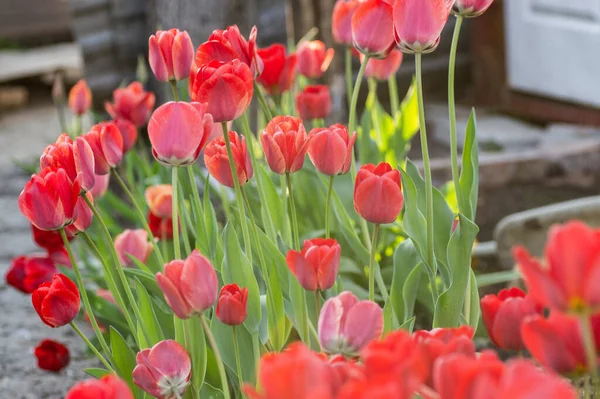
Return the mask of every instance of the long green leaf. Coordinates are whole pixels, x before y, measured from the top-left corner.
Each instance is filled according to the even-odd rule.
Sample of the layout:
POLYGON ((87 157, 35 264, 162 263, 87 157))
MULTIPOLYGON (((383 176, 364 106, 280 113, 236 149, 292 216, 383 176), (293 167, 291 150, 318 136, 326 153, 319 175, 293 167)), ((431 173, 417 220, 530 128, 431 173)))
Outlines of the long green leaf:
POLYGON ((138 304, 142 318, 150 337, 151 341, 148 346, 152 346, 165 339, 160 325, 154 311, 150 297, 148 293, 141 282, 136 278, 137 283, 136 288, 138 300, 138 304))
POLYGON ((388 301, 392 307, 398 320, 404 322, 409 315, 405 315, 405 306, 403 294, 404 286, 410 274, 417 266, 420 260, 415 247, 411 240, 406 240, 399 244, 394 253, 393 264, 393 275, 390 296, 388 301))
POLYGON ((114 359, 120 376, 128 384, 132 391, 137 392, 138 388, 134 385, 133 381, 132 372, 136 365, 136 356, 134 352, 127 344, 123 337, 119 333, 118 331, 111 327, 110 330, 110 342, 112 354, 114 359))
POLYGON ((269 273, 269 277, 270 291, 272 294, 266 298, 268 315, 268 334, 271 344, 275 351, 281 351, 285 345, 286 337, 285 333, 286 321, 283 297, 279 283, 276 266, 273 264, 269 273))
POLYGON ((469 220, 475 220, 477 207, 479 178, 478 173, 478 149, 476 135, 476 116, 475 111, 473 108, 467 126, 464 145, 463 147, 462 166, 460 178, 460 188, 462 192, 462 199, 461 210, 469 220))

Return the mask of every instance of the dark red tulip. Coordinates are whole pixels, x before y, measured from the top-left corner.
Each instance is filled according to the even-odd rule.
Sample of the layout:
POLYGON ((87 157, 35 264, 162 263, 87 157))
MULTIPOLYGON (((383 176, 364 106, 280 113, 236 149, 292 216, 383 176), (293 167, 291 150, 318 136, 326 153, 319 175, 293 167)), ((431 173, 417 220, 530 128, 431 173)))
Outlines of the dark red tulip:
POLYGON ((41 284, 32 294, 32 303, 41 320, 47 325, 53 328, 62 326, 68 324, 77 316, 80 306, 80 301, 79 292, 75 283, 63 274, 55 274, 51 281, 41 284))
POLYGON ((237 284, 227 284, 221 290, 218 299, 216 310, 216 316, 222 323, 233 326, 241 324, 244 322, 247 316, 247 310, 248 290, 245 286, 242 290, 237 284))
POLYGON ((40 284, 51 281, 53 276, 58 272, 53 261, 48 257, 37 256, 20 256, 12 259, 11 264, 5 276, 7 284, 12 286, 21 291, 27 294, 32 293, 40 284))
POLYGON ((293 85, 295 78, 297 63, 297 58, 296 54, 286 55, 286 47, 280 44, 274 44, 266 48, 258 50, 258 54, 262 58, 264 65, 263 71, 257 80, 267 91, 270 95, 278 96, 288 91, 293 85))
MULTIPOLYGON (((64 244, 59 232, 55 230, 45 231, 47 230, 41 230, 35 226, 36 225, 31 224, 32 233, 34 241, 38 246, 50 251, 56 248, 62 248, 64 244)), ((70 241, 75 237, 71 236, 72 237, 68 237, 69 241, 70 241)))
POLYGON ((58 372, 68 365, 70 360, 69 351, 67 347, 59 342, 49 339, 45 339, 35 348, 34 353, 37 359, 38 368, 49 371, 58 372))

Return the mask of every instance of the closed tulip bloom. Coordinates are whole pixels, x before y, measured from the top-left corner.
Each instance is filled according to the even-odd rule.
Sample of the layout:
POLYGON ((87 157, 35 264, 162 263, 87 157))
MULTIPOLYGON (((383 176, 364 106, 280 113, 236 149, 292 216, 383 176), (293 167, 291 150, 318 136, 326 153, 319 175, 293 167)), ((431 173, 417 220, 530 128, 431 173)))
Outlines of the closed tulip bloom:
POLYGON ((123 154, 127 153, 131 149, 132 149, 136 142, 138 137, 137 127, 130 121, 125 119, 115 119, 113 122, 116 126, 120 132, 123 140, 123 154))
POLYGON ((538 314, 542 314, 543 309, 538 305, 519 288, 513 287, 514 288, 501 290, 498 295, 490 294, 485 296, 481 301, 482 316, 491 341, 501 349, 517 351, 525 349, 521 337, 521 323, 527 316, 538 314))
POLYGON ((93 188, 89 192, 95 200, 99 199, 104 196, 107 191, 109 187, 110 179, 110 174, 103 175, 95 175, 95 183, 93 188))
POLYGON ((185 261, 181 260, 174 260, 166 264, 164 270, 164 274, 160 272, 156 274, 157 283, 165 295, 165 299, 174 312, 179 318, 184 319, 191 317, 194 314, 201 314, 206 310, 213 306, 217 298, 218 288, 218 282, 215 270, 207 258, 203 256, 195 249, 185 261))
POLYGON ((33 255, 31 256, 20 256, 13 258, 5 276, 6 283, 26 294, 31 294, 40 284, 51 281, 53 277, 58 271, 52 259, 46 256, 33 255))
POLYGON ((396 220, 402 209, 403 203, 403 196, 401 190, 400 172, 384 162, 377 165, 369 164, 362 166, 357 175, 354 191, 354 207, 356 212, 363 218, 369 222, 377 224, 382 224, 391 223, 396 220))
POLYGON ((166 31, 159 30, 155 34, 150 36, 148 44, 149 46, 149 63, 152 70, 158 80, 164 82, 182 80, 189 77, 190 71, 194 56, 194 47, 188 33, 177 29, 171 29, 166 31))
POLYGON ((220 122, 233 121, 242 115, 250 104, 253 93, 253 77, 249 67, 244 63, 237 59, 226 63, 218 61, 212 61, 208 64, 200 66, 196 73, 191 73, 193 78, 191 96, 192 100, 198 102, 208 104, 207 112, 212 115, 214 122, 220 122))
POLYGON ((271 170, 278 174, 293 173, 301 169, 303 165, 306 152, 310 143, 310 138, 307 136, 306 131, 301 119, 291 116, 277 116, 269 122, 260 136, 261 142, 267 162, 271 170))
POLYGON ((40 169, 50 167, 54 169, 63 168, 72 182, 78 179, 84 192, 90 190, 95 185, 95 162, 93 150, 86 140, 79 136, 74 143, 67 134, 63 133, 59 137, 55 143, 47 146, 44 150, 40 158, 40 169))
POLYGON ((337 296, 329 299, 324 304, 319 317, 318 326, 319 342, 322 350, 328 353, 338 353, 353 357, 369 342, 380 337, 383 330, 383 312, 377 303, 367 300, 359 301, 356 296, 349 291, 345 291, 337 296))
POLYGON ((287 254, 286 261, 289 268, 303 288, 310 291, 322 290, 326 290, 330 288, 334 285, 340 265, 341 247, 335 239, 326 239, 316 238, 311 240, 305 240, 301 251, 290 250, 287 254))
POLYGON ((41 284, 32 294, 32 303, 41 320, 47 325, 53 328, 62 326, 68 324, 77 316, 80 306, 80 301, 79 292, 74 282, 64 275, 59 273, 54 275, 51 281, 41 284))
POLYGON ((600 230, 593 229, 578 221, 573 221, 565 224, 552 226, 549 231, 545 251, 545 260, 544 265, 535 259, 522 247, 517 247, 514 251, 514 255, 525 280, 529 294, 538 303, 546 307, 563 312, 579 314, 588 311, 592 313, 600 311, 600 264, 597 260, 600 255, 600 230))
POLYGON ((80 116, 86 113, 90 109, 92 101, 92 94, 85 80, 81 79, 70 89, 68 100, 69 106, 73 114, 80 116))
POLYGON ((454 13, 469 18, 476 17, 482 15, 492 4, 494 0, 455 0, 453 8, 454 13))
POLYGON ((206 143, 211 131, 213 120, 211 115, 207 113, 207 105, 194 102, 190 103, 184 102, 169 102, 157 108, 152 115, 148 127, 148 133, 154 157, 161 163, 172 166, 182 166, 189 165, 195 162, 206 143))
POLYGON ((248 66, 252 72, 252 76, 259 76, 263 68, 261 57, 258 55, 256 43, 258 32, 256 26, 252 27, 248 42, 242 35, 239 29, 236 25, 232 25, 225 30, 214 30, 206 42, 200 45, 196 51, 194 64, 199 67, 210 63, 215 60, 226 63, 237 59, 248 66))
POLYGON ((159 218, 163 219, 172 217, 172 186, 169 184, 162 184, 150 186, 145 190, 145 200, 149 207, 152 214, 159 218))
POLYGON ((320 78, 329 67, 334 56, 334 48, 326 49, 326 44, 319 40, 309 41, 301 41, 296 51, 298 59, 298 72, 308 78, 315 79, 320 78))
POLYGON ((247 316, 247 310, 248 290, 245 286, 242 290, 237 284, 228 284, 221 289, 218 300, 216 310, 216 317, 224 324, 233 326, 242 324, 245 320, 247 316))
POLYGON ((352 28, 351 24, 353 12, 359 4, 359 0, 337 0, 333 8, 332 23, 332 35, 335 42, 349 47, 353 45, 352 40, 352 28))
POLYGON ((395 46, 393 32, 392 6, 384 0, 368 0, 359 2, 358 6, 353 13, 351 22, 353 43, 357 50, 363 54, 375 58, 385 58, 395 46))
POLYGON ((91 378, 78 383, 70 389, 64 399, 134 399, 134 397, 126 382, 121 379, 117 376, 113 374, 109 374, 99 379, 91 378))
MULTIPOLYGON (((224 138, 220 137, 208 143, 204 153, 204 161, 210 175, 220 183, 228 187, 234 188, 234 182, 230 166, 224 138)), ((253 177, 253 169, 250 156, 249 156, 245 137, 238 135, 236 132, 230 131, 229 136, 231 147, 237 174, 237 179, 240 185, 243 185, 253 177)))
POLYGON ((111 122, 103 122, 93 126, 89 132, 81 136, 90 146, 94 154, 95 168, 95 173, 100 175, 110 173, 111 168, 115 167, 121 162, 123 155, 123 139, 121 133, 115 124, 111 122))
MULTIPOLYGON (((76 217, 74 220, 72 225, 67 228, 69 229, 76 229, 73 234, 87 230, 91 224, 93 219, 93 212, 82 197, 77 199, 76 208, 76 217)), ((89 192, 85 194, 88 200, 93 204, 94 200, 93 195, 89 192)))
POLYGON ((54 170, 50 168, 44 168, 40 173, 31 177, 20 194, 18 199, 19 207, 23 215, 33 224, 38 228, 42 230, 56 230, 62 228, 71 224, 77 215, 75 209, 78 198, 81 190, 78 180, 71 182, 64 169, 60 169, 54 170))
POLYGON ((309 120, 326 118, 331 112, 332 106, 332 101, 329 87, 324 85, 314 85, 312 86, 306 86, 303 91, 296 96, 296 109, 302 119, 309 120))
POLYGON ((393 21, 395 38, 396 42, 401 50, 406 53, 429 53, 435 50, 439 43, 442 30, 448 19, 454 0, 396 0, 393 7, 393 21))
POLYGON ((353 148, 356 138, 356 131, 350 136, 346 126, 339 124, 335 124, 327 128, 315 128, 309 133, 312 140, 309 146, 308 155, 318 171, 324 174, 332 176, 340 174, 344 174, 349 171, 352 160, 353 148))
POLYGON ((394 49, 384 59, 369 59, 365 71, 365 76, 368 78, 373 78, 382 81, 387 80, 396 74, 402 64, 403 54, 401 51, 394 49))
POLYGON ((288 91, 294 83, 298 58, 295 54, 286 55, 286 48, 281 44, 274 44, 266 48, 257 50, 264 64, 263 71, 257 80, 266 90, 270 95, 278 96, 288 91))
POLYGON ((113 119, 124 119, 128 120, 138 127, 145 125, 155 104, 155 94, 145 91, 141 83, 136 81, 124 88, 119 88, 113 91, 113 103, 105 102, 106 111, 110 114, 113 119))
MULTIPOLYGON (((62 248, 64 244, 61 236, 59 232, 54 230, 47 231, 45 230, 41 230, 35 226, 36 225, 31 224, 32 234, 34 242, 40 247, 50 251, 56 248, 62 248)), ((68 237, 69 241, 73 239, 73 237, 68 237)))
POLYGON ((131 256, 139 260, 140 262, 145 263, 153 248, 153 245, 148 240, 148 233, 143 229, 139 229, 133 230, 127 229, 117 236, 114 241, 115 248, 119 257, 120 262, 122 266, 130 266, 135 263, 129 258, 131 256))
POLYGON ((59 372, 68 365, 70 360, 69 351, 67 347, 59 342, 45 338, 34 350, 34 354, 37 360, 37 364, 40 369, 55 372, 59 372))
POLYGON ((191 361, 189 355, 181 345, 173 340, 163 340, 155 345, 150 349, 145 349, 137 353, 136 358, 136 366, 133 371, 133 382, 144 391, 156 398, 161 399, 169 399, 183 396, 189 383, 191 376, 191 361))

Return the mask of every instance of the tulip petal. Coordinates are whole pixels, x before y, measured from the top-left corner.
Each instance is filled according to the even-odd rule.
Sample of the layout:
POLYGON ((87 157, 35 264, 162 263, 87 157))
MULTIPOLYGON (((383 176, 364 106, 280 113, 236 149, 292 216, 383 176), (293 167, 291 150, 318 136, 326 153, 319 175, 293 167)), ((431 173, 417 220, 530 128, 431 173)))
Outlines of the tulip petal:
POLYGON ((369 342, 380 337, 383 330, 383 311, 377 304, 371 301, 360 301, 349 309, 347 313, 346 319, 343 325, 343 334, 349 345, 354 351, 358 351, 369 342))

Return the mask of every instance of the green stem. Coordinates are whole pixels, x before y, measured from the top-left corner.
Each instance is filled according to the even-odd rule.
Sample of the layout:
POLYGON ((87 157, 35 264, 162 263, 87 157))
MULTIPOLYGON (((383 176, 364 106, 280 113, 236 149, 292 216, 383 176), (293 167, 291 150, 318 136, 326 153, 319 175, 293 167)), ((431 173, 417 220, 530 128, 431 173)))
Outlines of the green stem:
POLYGON ((382 148, 382 130, 381 126, 380 113, 377 108, 378 101, 377 90, 377 81, 373 78, 367 80, 368 82, 369 96, 371 101, 373 101, 374 106, 372 107, 370 112, 374 130, 376 143, 378 148, 382 148))
MULTIPOLYGON (((196 182, 194 174, 193 168, 190 164, 187 168, 189 180, 190 185, 192 189, 192 204, 194 211, 197 227, 199 227, 199 233, 204 233, 204 240, 203 244, 208 244, 208 238, 206 235, 204 216, 203 208, 196 182)), ((196 237, 199 242, 200 236, 196 237)))
POLYGON ((594 332, 591 323, 590 319, 589 314, 585 313, 579 316, 580 321, 581 331, 588 364, 589 372, 592 379, 592 387, 596 386, 598 380, 596 347, 594 340, 594 332))
POLYGON ((174 166, 172 168, 172 228, 173 234, 174 256, 175 259, 181 259, 181 252, 179 232, 178 203, 178 167, 174 166))
MULTIPOLYGON (((262 247, 260 243, 260 239, 258 233, 258 229, 255 220, 254 216, 250 207, 250 204, 246 193, 244 187, 240 187, 240 191, 244 204, 241 206, 246 206, 251 223, 252 231, 255 238, 255 244, 258 251, 259 258, 260 262, 261 270, 264 276, 265 282, 268 282, 268 277, 267 266, 262 247)), ((266 283, 268 291, 270 289, 270 285, 266 283)))
POLYGON ((287 194, 286 183, 285 175, 280 175, 280 184, 282 199, 282 204, 283 212, 286 216, 284 219, 284 232, 286 243, 289 247, 293 247, 293 240, 291 228, 290 226, 291 224, 290 218, 288 216, 289 206, 287 198, 287 194))
POLYGON ((71 247, 63 227, 63 229, 58 230, 62 239, 74 272, 77 284, 79 288, 86 313, 87 313, 94 332, 103 350, 108 358, 111 359, 111 352, 100 329, 92 309, 82 277, 71 247))
POLYGON ((171 86, 173 95, 174 101, 179 101, 179 95, 177 87, 177 81, 173 80, 174 81, 170 81, 171 86))
POLYGON ((178 203, 179 209, 179 213, 181 216, 181 236, 183 244, 184 249, 186 254, 191 254, 191 248, 189 240, 188 230, 187 229, 191 226, 188 222, 189 216, 185 204, 182 185, 179 185, 179 199, 178 203))
MULTIPOLYGON (((243 379, 242 370, 239 351, 238 342, 237 340, 236 325, 232 326, 233 336, 233 341, 235 356, 237 373, 238 375, 238 379, 240 391, 243 392, 243 379)), ((244 396, 243 394, 242 392, 242 396, 244 396)))
POLYGON ((375 273, 374 269, 375 257, 377 250, 377 243, 380 224, 375 224, 374 226, 372 240, 369 268, 369 300, 374 301, 375 287, 375 273))
MULTIPOLYGON (((69 324, 87 345, 90 349, 98 358, 111 373, 117 373, 114 369, 93 344, 89 340, 81 330, 77 326, 72 320, 69 324)), ((89 318, 91 319, 93 317, 93 316, 89 318)))
POLYGON ((467 324, 470 324, 471 310, 471 287, 473 283, 471 273, 471 268, 469 264, 469 266, 467 278, 467 283, 465 293, 465 299, 463 307, 463 313, 467 324))
POLYGON ((305 336, 307 346, 311 347, 310 331, 311 327, 314 327, 311 322, 309 313, 308 308, 308 301, 307 299, 308 291, 307 291, 303 289, 303 293, 302 298, 303 302, 302 304, 305 322, 304 323, 304 338, 305 336))
POLYGON ((328 187, 326 203, 325 212, 325 234, 326 238, 330 238, 330 226, 329 222, 330 216, 329 218, 330 211, 333 186, 335 176, 331 175, 329 179, 329 183, 328 187))
POLYGON ((63 101, 56 101, 55 104, 59 121, 59 123, 61 131, 60 133, 68 133, 68 130, 65 115, 64 109, 65 109, 63 101))
POLYGON ((146 216, 143 211, 136 199, 134 195, 128 187, 115 168, 113 170, 113 175, 117 180, 123 190, 129 198, 133 205, 145 231, 147 232, 149 239, 153 246, 154 252, 159 263, 163 267, 165 262, 162 254, 158 244, 151 230, 147 220, 146 216))
MULTIPOLYGON (((427 260, 428 266, 433 272, 433 278, 437 272, 437 267, 435 261, 434 252, 433 197, 433 188, 427 138, 422 81, 422 53, 415 53, 416 69, 416 82, 417 86, 418 102, 420 125, 420 136, 425 179, 426 201, 426 224, 427 260)), ((437 282, 431 281, 432 286, 437 282)))
POLYGON ((347 46, 345 54, 345 73, 347 101, 349 107, 352 100, 352 90, 353 88, 352 83, 353 79, 352 72, 352 48, 348 47, 347 46))
POLYGON ((76 120, 76 124, 74 137, 77 137, 81 135, 82 133, 82 117, 81 115, 77 115, 75 119, 76 120))
MULTIPOLYGON (((351 101, 349 105, 349 119, 348 126, 350 135, 356 130, 356 110, 360 88, 366 68, 369 58, 368 56, 365 56, 361 64, 352 93, 351 101)), ((353 150, 352 156, 351 169, 351 175, 354 182, 357 174, 356 165, 355 155, 353 150)))
MULTIPOLYGON (((273 119, 273 115, 268 105, 260 87, 259 86, 255 80, 254 85, 254 93, 257 94, 257 98, 265 116, 268 120, 269 121, 273 119)), ((226 131, 228 130, 224 130, 224 132, 226 131)))
POLYGON ((252 265, 252 252, 247 220, 245 214, 244 205, 239 203, 239 201, 242 197, 241 189, 238 177, 236 165, 235 164, 226 122, 222 122, 222 127, 224 134, 224 139, 226 147, 230 169, 238 203, 238 210, 244 241, 245 251, 249 261, 252 265))
POLYGON ((213 351, 217 365, 221 380, 223 393, 226 399, 230 398, 228 383, 226 374, 223 362, 214 337, 209 327, 204 314, 200 314, 199 316, 206 336, 210 346, 213 351))
POLYGON ((294 240, 294 246, 296 250, 300 250, 300 244, 298 224, 296 211, 293 193, 291 177, 290 173, 286 173, 286 180, 288 192, 289 201, 290 205, 290 216, 292 220, 292 225, 294 240))
MULTIPOLYGON (((146 339, 147 342, 151 342, 150 336, 144 323, 143 322, 143 318, 134 297, 122 267, 120 263, 118 255, 114 245, 114 242, 105 223, 94 204, 86 196, 82 196, 98 221, 105 236, 108 242, 108 247, 113 259, 114 266, 123 286, 126 295, 130 305, 146 339)), ((131 332, 136 337, 135 330, 131 332)))
POLYGON ((316 316, 317 322, 318 322, 320 314, 321 306, 320 304, 321 300, 321 293, 319 289, 315 290, 315 298, 316 316))
POLYGON ((394 122, 398 113, 399 107, 399 101, 397 83, 396 76, 392 75, 388 80, 388 89, 390 101, 391 110, 391 114, 394 122))

